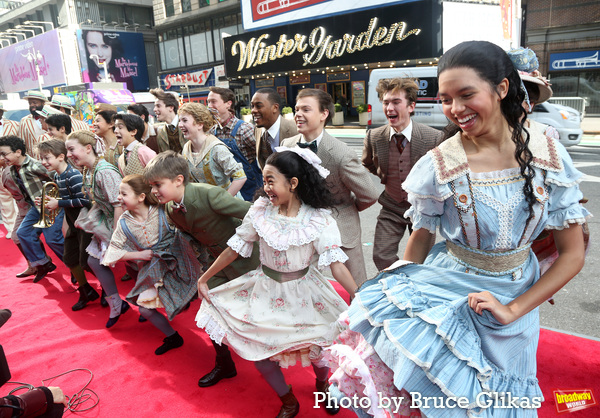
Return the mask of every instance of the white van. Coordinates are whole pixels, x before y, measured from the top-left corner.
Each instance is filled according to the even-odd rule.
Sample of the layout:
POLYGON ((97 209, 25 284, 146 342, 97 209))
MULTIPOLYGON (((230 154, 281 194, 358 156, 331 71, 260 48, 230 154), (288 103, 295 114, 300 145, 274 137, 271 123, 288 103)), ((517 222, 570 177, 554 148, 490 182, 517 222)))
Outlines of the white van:
MULTIPOLYGON (((417 102, 412 120, 441 130, 450 122, 443 113, 442 105, 438 95, 437 67, 414 67, 379 69, 373 70, 370 75, 368 90, 368 103, 371 108, 369 128, 385 125, 387 121, 376 91, 376 87, 380 79, 399 78, 416 78, 419 86, 417 102)), ((560 142, 565 146, 577 145, 581 141, 583 134, 581 127, 581 115, 577 110, 566 106, 545 102, 534 107, 534 112, 527 117, 541 123, 552 126, 559 132, 560 142)))
POLYGON ((401 78, 416 78, 419 86, 418 97, 417 102, 412 120, 439 129, 443 129, 449 122, 443 113, 442 106, 438 96, 437 67, 407 67, 403 68, 376 69, 370 72, 368 91, 368 103, 371 107, 371 120, 370 127, 376 127, 384 125, 388 122, 383 110, 382 105, 375 90, 380 79, 401 78))

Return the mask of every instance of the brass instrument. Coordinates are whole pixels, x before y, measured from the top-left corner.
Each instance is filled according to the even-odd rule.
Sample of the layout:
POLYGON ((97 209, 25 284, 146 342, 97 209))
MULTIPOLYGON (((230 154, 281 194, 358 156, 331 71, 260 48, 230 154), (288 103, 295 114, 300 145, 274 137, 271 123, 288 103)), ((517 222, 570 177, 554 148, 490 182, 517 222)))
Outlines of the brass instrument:
POLYGON ((40 217, 38 223, 34 224, 33 227, 38 228, 49 228, 54 224, 55 218, 58 213, 60 209, 59 207, 53 210, 48 210, 46 207, 46 198, 50 198, 59 199, 59 190, 58 185, 54 182, 45 182, 42 191, 40 210, 40 217))

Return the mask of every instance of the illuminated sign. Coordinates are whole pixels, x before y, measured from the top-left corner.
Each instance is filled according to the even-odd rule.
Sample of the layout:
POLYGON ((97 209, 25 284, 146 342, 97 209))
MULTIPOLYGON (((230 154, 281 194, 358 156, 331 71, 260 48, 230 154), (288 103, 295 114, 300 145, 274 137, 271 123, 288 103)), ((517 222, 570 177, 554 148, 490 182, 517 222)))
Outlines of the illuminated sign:
POLYGON ((441 55, 441 3, 436 1, 402 4, 306 22, 283 26, 267 31, 255 31, 225 38, 224 43, 226 73, 229 78, 269 72, 277 72, 300 69, 395 60, 436 57, 441 55))

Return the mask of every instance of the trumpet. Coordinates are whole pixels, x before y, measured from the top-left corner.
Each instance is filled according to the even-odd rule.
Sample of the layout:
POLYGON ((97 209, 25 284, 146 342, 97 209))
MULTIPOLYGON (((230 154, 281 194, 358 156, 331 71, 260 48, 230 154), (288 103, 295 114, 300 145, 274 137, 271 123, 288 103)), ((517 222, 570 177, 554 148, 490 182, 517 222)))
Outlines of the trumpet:
POLYGON ((57 208, 53 210, 48 210, 46 207, 46 198, 52 198, 59 199, 59 190, 58 185, 54 182, 46 182, 42 188, 42 192, 40 208, 40 216, 39 221, 32 227, 39 228, 47 228, 51 227, 54 223, 56 217, 60 208, 57 208))

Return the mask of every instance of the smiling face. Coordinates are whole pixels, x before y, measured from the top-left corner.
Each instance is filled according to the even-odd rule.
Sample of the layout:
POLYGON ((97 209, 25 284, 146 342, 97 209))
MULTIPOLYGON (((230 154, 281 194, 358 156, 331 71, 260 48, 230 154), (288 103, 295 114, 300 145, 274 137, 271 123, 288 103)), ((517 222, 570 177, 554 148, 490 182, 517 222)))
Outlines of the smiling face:
POLYGON ((109 132, 113 131, 114 126, 113 124, 108 122, 100 115, 96 115, 92 127, 95 133, 100 136, 103 137, 109 132))
POLYGON ((184 189, 184 179, 182 175, 177 175, 174 179, 162 178, 149 181, 149 183, 152 189, 152 193, 162 205, 172 201, 179 203, 183 197, 184 189))
POLYGON ((321 111, 318 99, 313 96, 306 96, 298 99, 295 109, 296 113, 294 118, 297 126, 298 132, 302 134, 307 142, 309 142, 315 139, 320 135, 324 128, 324 126, 329 114, 328 110, 321 111))
POLYGON ((50 152, 44 152, 40 157, 40 161, 45 168, 49 171, 59 171, 60 166, 62 162, 63 164, 65 157, 62 153, 58 157, 50 152))
POLYGON ((20 160, 21 154, 21 150, 13 151, 12 152, 10 146, 0 146, 0 159, 9 165, 18 165, 20 160))
POLYGON ((410 122, 410 116, 415 108, 416 103, 410 103, 406 96, 406 91, 397 89, 386 92, 383 96, 382 101, 384 114, 385 114, 389 124, 396 132, 400 132, 408 126, 410 122))
POLYGON ((257 127, 263 127, 268 129, 276 122, 279 115, 279 105, 271 103, 268 98, 268 95, 264 93, 255 93, 251 102, 251 113, 257 127))
POLYGON ((298 183, 298 179, 294 177, 290 181, 274 166, 267 164, 263 170, 263 188, 269 199, 274 206, 278 206, 287 207, 293 201, 299 199, 294 191, 298 183))
POLYGON ((445 116, 461 128, 468 137, 479 137, 493 135, 505 122, 501 112, 500 102, 506 95, 508 87, 508 82, 505 78, 494 90, 487 81, 481 78, 477 72, 470 68, 454 68, 443 71, 439 76, 439 93, 445 116))
POLYGON ((185 139, 189 140, 198 137, 199 133, 203 132, 203 125, 196 122, 192 115, 181 111, 178 125, 185 139))
POLYGON ((87 33, 86 45, 88 52, 88 56, 93 55, 97 55, 99 59, 99 64, 102 64, 105 60, 108 64, 112 57, 112 47, 105 43, 103 33, 95 31, 91 31, 87 33))
POLYGON ((120 202, 123 209, 131 211, 135 209, 144 204, 145 195, 144 193, 136 194, 130 185, 126 183, 121 183, 119 187, 118 201, 120 202))
POLYGON ((74 165, 79 166, 85 166, 91 168, 95 161, 96 157, 92 149, 91 145, 83 145, 76 139, 66 140, 65 145, 67 149, 67 156, 74 165))
POLYGON ((54 126, 46 124, 47 126, 47 133, 54 138, 63 140, 64 141, 68 135, 66 134, 64 126, 59 129, 58 129, 54 126))
POLYGON ((157 99, 155 102, 154 108, 153 110, 156 116, 157 121, 170 123, 175 117, 175 113, 172 106, 165 106, 164 100, 157 99))
POLYGON ((39 117, 39 114, 36 112, 43 110, 44 105, 43 101, 39 99, 29 98, 28 100, 30 113, 34 116, 39 117))
POLYGON ((117 119, 114 127, 115 137, 117 138, 117 142, 121 145, 125 147, 129 145, 135 140, 136 140, 135 136, 138 130, 128 131, 126 126, 122 119, 117 119))

